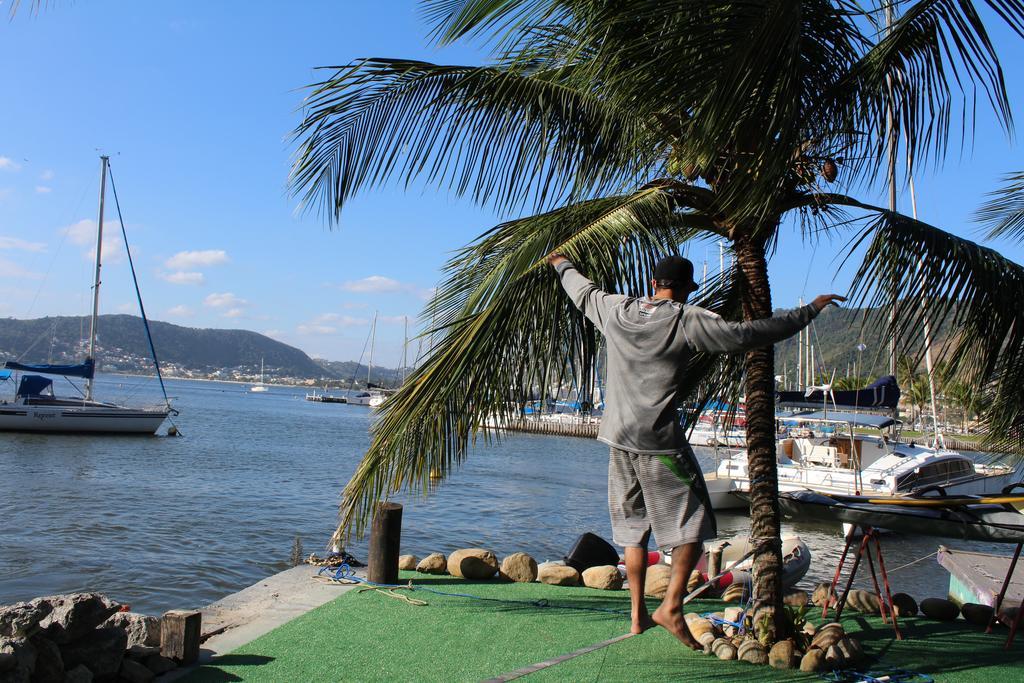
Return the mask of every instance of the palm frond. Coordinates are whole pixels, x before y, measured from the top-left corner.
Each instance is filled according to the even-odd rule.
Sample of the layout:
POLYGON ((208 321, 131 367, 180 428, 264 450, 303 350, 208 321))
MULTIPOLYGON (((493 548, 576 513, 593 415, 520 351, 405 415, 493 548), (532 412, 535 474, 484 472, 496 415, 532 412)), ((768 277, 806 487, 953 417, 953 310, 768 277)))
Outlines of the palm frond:
POLYGON ((345 202, 362 187, 378 185, 396 177, 408 184, 418 178, 449 188, 458 195, 470 194, 477 202, 490 202, 508 211, 534 201, 540 207, 574 196, 590 197, 617 187, 638 171, 635 165, 637 143, 644 133, 635 119, 575 84, 566 70, 525 73, 497 67, 443 66, 409 60, 369 59, 335 70, 329 78, 314 85, 305 105, 305 116, 294 134, 298 142, 290 182, 293 192, 334 220, 338 220, 345 202))
POLYGON ((992 239, 998 237, 1007 236, 1019 240, 1024 239, 1024 173, 1014 173, 1006 176, 1003 187, 988 194, 990 198, 976 213, 975 220, 988 228, 987 238, 992 239))
POLYGON ((1024 268, 993 250, 905 216, 886 212, 879 215, 867 228, 862 238, 870 242, 851 289, 858 300, 892 313, 889 334, 896 339, 902 350, 920 354, 920 334, 926 321, 936 330, 948 324, 955 333, 938 353, 948 361, 947 373, 980 391, 985 390, 992 398, 984 412, 989 443, 1006 445, 1010 439, 1019 451, 1024 445, 1024 396, 1015 382, 1024 375, 1024 268))
MULTIPOLYGON (((431 470, 444 475, 466 458, 469 446, 489 419, 500 423, 516 416, 525 402, 571 378, 591 377, 599 344, 597 333, 565 296, 553 270, 542 259, 554 249, 574 260, 581 270, 606 290, 642 295, 655 260, 700 233, 687 225, 687 214, 676 209, 666 191, 654 187, 630 195, 600 199, 499 225, 452 258, 446 276, 424 318, 433 319, 439 341, 424 363, 383 407, 369 450, 344 490, 337 541, 352 531, 360 534, 375 502, 402 490, 427 492, 431 470)), ((708 373, 717 365, 706 363, 708 373)))

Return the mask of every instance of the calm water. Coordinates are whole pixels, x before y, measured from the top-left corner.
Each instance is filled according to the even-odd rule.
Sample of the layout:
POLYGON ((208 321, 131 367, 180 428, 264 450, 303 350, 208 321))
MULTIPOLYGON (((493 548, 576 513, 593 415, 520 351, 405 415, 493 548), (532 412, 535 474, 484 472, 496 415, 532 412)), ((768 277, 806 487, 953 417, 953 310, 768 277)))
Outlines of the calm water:
MULTIPOLYGON (((365 407, 305 402, 305 390, 274 387, 266 394, 250 394, 243 385, 170 380, 167 387, 182 415, 177 419, 183 438, 86 437, 0 434, 0 605, 56 592, 99 590, 144 612, 200 607, 287 567, 294 537, 300 535, 306 553, 322 551, 336 524, 339 493, 367 447, 370 412, 365 407)), ((499 555, 526 550, 539 560, 560 558, 584 530, 611 538, 606 505, 606 448, 595 441, 515 434, 498 445, 476 448, 466 464, 427 499, 405 499, 402 551, 419 555, 471 546, 489 547, 499 555)), ((805 585, 830 578, 842 547, 841 531, 828 525, 789 525, 809 543, 814 560, 805 585)), ((932 558, 893 573, 894 587, 920 597, 945 594, 948 576, 932 558)), ((887 564, 891 569, 934 552, 941 540, 892 536, 884 540, 887 564)), ((155 396, 153 383, 133 378, 106 377, 98 382, 97 397, 128 395, 145 402, 155 396)), ((746 516, 721 514, 718 521, 722 537, 748 532, 746 516)), ((1006 546, 949 541, 950 546, 1006 553, 1006 546)), ((348 550, 365 558, 365 544, 356 542, 348 550)))

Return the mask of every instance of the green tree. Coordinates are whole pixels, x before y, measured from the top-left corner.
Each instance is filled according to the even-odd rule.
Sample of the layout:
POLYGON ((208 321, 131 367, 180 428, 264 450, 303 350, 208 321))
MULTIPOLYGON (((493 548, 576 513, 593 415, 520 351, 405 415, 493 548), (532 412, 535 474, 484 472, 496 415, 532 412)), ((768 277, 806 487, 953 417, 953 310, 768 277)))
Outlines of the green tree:
MULTIPOLYGON (((689 240, 724 239, 730 243, 736 267, 702 293, 700 303, 732 319, 756 320, 773 314, 767 260, 779 239, 792 239, 780 226, 792 214, 805 235, 854 230, 855 245, 868 246, 852 288, 861 302, 895 309, 891 336, 905 345, 925 313, 938 324, 953 310, 961 317, 964 367, 1000 358, 1000 348, 977 338, 980 310, 1004 295, 995 285, 1013 280, 1017 308, 1024 299, 1024 270, 979 245, 845 194, 825 190, 828 183, 862 187, 878 174, 895 139, 917 159, 941 160, 954 131, 971 130, 972 106, 959 106, 961 88, 980 89, 1002 124, 1009 128, 1010 114, 1000 62, 976 7, 966 0, 890 2, 900 15, 886 32, 879 14, 843 0, 724 2, 700 0, 439 0, 423 3, 437 42, 478 39, 491 51, 487 66, 449 66, 398 59, 369 58, 332 70, 307 96, 291 183, 304 202, 336 221, 354 193, 389 181, 426 182, 514 215, 454 255, 424 319, 434 321, 436 344, 428 359, 385 406, 369 449, 343 493, 338 539, 362 529, 377 501, 401 489, 428 492, 431 471, 446 472, 463 460, 481 424, 566 377, 590 378, 599 346, 595 331, 571 306, 542 257, 558 249, 603 288, 642 296, 654 261, 689 240)), ((686 390, 698 405, 712 397, 735 398, 744 376, 751 489, 751 536, 759 542, 755 562, 755 623, 766 642, 782 636, 780 530, 774 433, 774 354, 770 347, 734 357, 698 357, 688 369, 686 390)), ((1024 35, 1024 2, 991 0, 996 16, 1024 35)), ((989 327, 1008 324, 998 312, 989 327)))

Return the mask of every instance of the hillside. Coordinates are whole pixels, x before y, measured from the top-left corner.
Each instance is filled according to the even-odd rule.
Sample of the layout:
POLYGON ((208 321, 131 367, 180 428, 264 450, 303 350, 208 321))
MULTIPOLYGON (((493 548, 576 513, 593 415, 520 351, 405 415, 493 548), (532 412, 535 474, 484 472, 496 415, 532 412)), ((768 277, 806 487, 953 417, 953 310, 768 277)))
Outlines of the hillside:
MULTIPOLYGON (((192 328, 151 320, 153 340, 162 365, 172 374, 233 378, 258 375, 262 358, 265 365, 267 378, 315 379, 342 379, 335 372, 314 361, 301 350, 252 331, 192 328)), ((28 320, 0 319, 0 360, 17 359, 23 362, 74 363, 84 358, 89 326, 88 317, 61 317, 28 320)), ((128 315, 102 315, 99 321, 97 346, 100 369, 106 371, 151 372, 152 364, 141 318, 128 315)))

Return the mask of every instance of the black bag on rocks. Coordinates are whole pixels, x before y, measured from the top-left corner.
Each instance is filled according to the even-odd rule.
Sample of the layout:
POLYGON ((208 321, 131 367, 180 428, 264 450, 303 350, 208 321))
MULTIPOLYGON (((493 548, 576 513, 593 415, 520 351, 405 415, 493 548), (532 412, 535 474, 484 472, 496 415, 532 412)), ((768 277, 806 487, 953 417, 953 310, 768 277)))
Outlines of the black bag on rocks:
POLYGON ((616 566, 619 562, 619 556, 617 551, 612 545, 596 534, 586 532, 579 537, 569 552, 564 558, 565 564, 581 572, 591 567, 609 565, 616 566))

